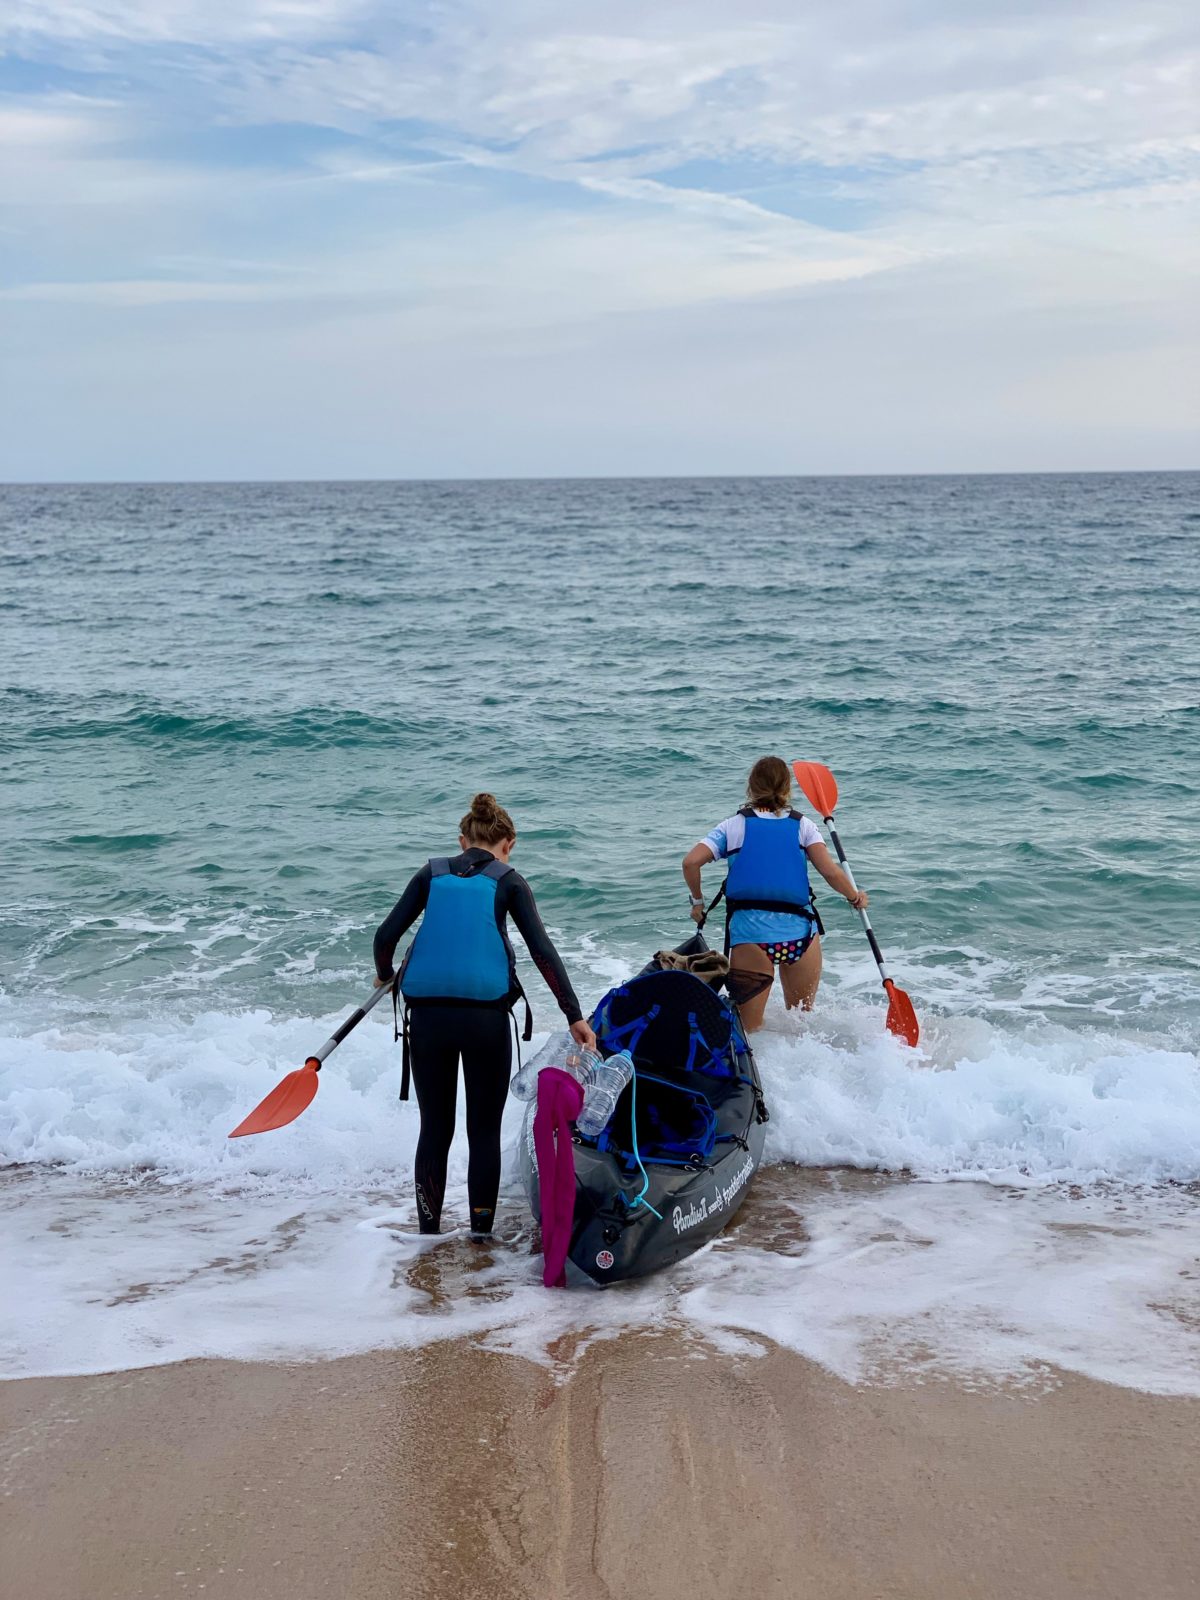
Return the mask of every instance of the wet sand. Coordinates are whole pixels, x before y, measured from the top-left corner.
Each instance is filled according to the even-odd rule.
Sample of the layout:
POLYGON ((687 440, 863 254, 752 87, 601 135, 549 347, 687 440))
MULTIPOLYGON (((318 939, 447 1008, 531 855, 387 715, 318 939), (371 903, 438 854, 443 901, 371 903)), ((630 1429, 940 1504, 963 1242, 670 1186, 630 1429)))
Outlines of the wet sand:
POLYGON ((326 1594, 364 1600, 608 1600, 612 1596, 819 1597, 823 1600, 1075 1600, 1191 1600, 1200 1566, 1200 1401, 1161 1399, 1049 1373, 1042 1391, 979 1392, 931 1377, 921 1387, 853 1388, 788 1352, 734 1357, 674 1334, 629 1336, 561 1357, 557 1372, 460 1342, 294 1367, 202 1361, 95 1377, 20 1380, 0 1385, 4 1591, 23 1600, 121 1600, 203 1594, 207 1600, 302 1600, 326 1594))

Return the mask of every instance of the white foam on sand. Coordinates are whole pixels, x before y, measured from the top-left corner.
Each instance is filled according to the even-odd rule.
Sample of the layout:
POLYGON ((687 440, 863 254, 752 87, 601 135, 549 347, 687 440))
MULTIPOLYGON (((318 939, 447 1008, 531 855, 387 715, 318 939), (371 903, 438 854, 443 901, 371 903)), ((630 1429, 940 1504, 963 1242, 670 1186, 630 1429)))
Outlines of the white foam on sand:
POLYGON ((683 1295, 681 1310, 691 1324, 740 1347, 748 1336, 767 1338, 810 1358, 851 1381, 931 1380, 948 1374, 975 1384, 1045 1382, 1049 1368, 1162 1394, 1200 1394, 1200 1224, 1195 1193, 1010 1190, 988 1185, 877 1184, 867 1188, 832 1177, 822 1193, 784 1201, 780 1209, 804 1224, 800 1240, 784 1223, 767 1249, 722 1238, 706 1264, 705 1280, 683 1295))
MULTIPOLYGON (((407 1198, 225 1193, 219 1200, 193 1186, 105 1189, 68 1173, 24 1175, 7 1190, 0 1338, 2 1376, 105 1371, 199 1357, 299 1360, 470 1337, 539 1362, 570 1362, 586 1344, 636 1328, 683 1328, 725 1347, 756 1352, 773 1340, 853 1382, 923 1381, 950 1373, 970 1383, 1044 1382, 1049 1367, 1163 1394, 1200 1394, 1200 1234, 1195 1195, 1180 1191, 1091 1193, 935 1184, 779 1169, 765 1173, 739 1218, 715 1243, 673 1268, 634 1285, 544 1291, 531 1228, 513 1197, 496 1241, 479 1246, 458 1230, 431 1241, 416 1236, 414 1210, 407 1198)), ((451 1221, 465 1216, 465 1194, 450 1196, 451 1221)))
MULTIPOLYGON (((583 1342, 638 1326, 682 1326, 747 1349, 780 1342, 855 1382, 948 1371, 981 1381, 1029 1381, 1048 1365, 1164 1393, 1200 1393, 1200 1227, 1193 1185, 1200 1181, 1200 1072, 1195 1054, 1165 1040, 976 1018, 930 1025, 919 1063, 881 1031, 878 1008, 832 1004, 815 1021, 777 1015, 757 1051, 772 1112, 765 1168, 737 1222, 699 1255, 641 1284, 563 1294, 544 1292, 521 1197, 507 1196, 496 1244, 417 1240, 409 1187, 418 1113, 396 1101, 400 1065, 389 1029, 372 1017, 325 1069, 316 1103, 288 1130, 230 1143, 226 1133, 339 1019, 280 1021, 265 1011, 140 1022, 118 1032, 20 1025, 10 1006, 0 1006, 0 1157, 13 1165, 0 1189, 4 1242, 0 1370, 5 1375, 107 1370, 200 1356, 299 1359, 469 1335, 540 1360, 563 1360, 583 1342), (863 1177, 865 1171, 916 1175, 894 1180, 863 1177), (801 1168, 859 1169, 815 1176, 801 1168)), ((447 1220, 465 1221, 465 1142, 452 1151, 447 1220)), ((512 1101, 505 1120, 510 1162, 522 1109, 512 1101)))

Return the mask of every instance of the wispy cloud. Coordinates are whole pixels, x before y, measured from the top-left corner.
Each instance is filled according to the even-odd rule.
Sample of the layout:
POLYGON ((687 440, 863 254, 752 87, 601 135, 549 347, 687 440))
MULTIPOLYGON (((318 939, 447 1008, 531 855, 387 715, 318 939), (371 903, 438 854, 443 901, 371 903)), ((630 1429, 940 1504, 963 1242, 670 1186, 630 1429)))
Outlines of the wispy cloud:
POLYGON ((15 48, 34 46, 43 52, 65 51, 81 45, 168 44, 203 46, 267 42, 290 43, 331 38, 360 19, 367 20, 376 8, 353 0, 86 0, 9 0, 3 32, 15 48))
MULTIPOLYGON (((796 319, 816 318, 857 351, 873 318, 882 370, 916 324, 938 339, 949 285, 979 323, 974 410, 981 439, 1014 434, 998 375, 1017 349, 1065 395, 1082 360, 1072 341, 1081 314, 1096 344, 1078 414, 1094 418, 1096 365, 1127 373, 1131 343, 1177 405, 1187 398, 1175 375, 1197 336, 1188 284, 1200 261, 1200 26, 1184 3, 1095 0, 1086 16, 1059 0, 1035 10, 987 0, 966 12, 941 0, 862 0, 802 12, 789 0, 582 3, 578 0, 448 0, 436 7, 351 0, 14 0, 0 20, 0 221, 7 314, 22 317, 17 359, 70 367, 131 337, 128 317, 169 318, 177 352, 225 345, 231 356, 268 339, 265 320, 248 331, 240 307, 291 331, 269 356, 294 375, 317 347, 312 324, 343 329, 321 358, 340 367, 366 325, 395 361, 437 346, 465 373, 522 337, 530 366, 566 338, 599 381, 617 346, 613 319, 653 318, 627 352, 651 392, 674 341, 665 318, 690 328, 683 397, 697 340, 718 384, 740 364, 726 332, 737 321, 778 366, 797 358, 796 319), (894 297, 866 287, 895 278, 894 297)), ((757 436, 771 441, 762 465, 785 469, 792 435, 763 409, 757 436)), ((1138 420, 1112 381, 1104 446, 1138 420)), ((27 449, 37 418, 18 406, 9 451, 27 449)), ((697 443, 697 464, 713 463, 708 438, 697 443)), ((630 417, 640 439, 654 418, 630 417)))

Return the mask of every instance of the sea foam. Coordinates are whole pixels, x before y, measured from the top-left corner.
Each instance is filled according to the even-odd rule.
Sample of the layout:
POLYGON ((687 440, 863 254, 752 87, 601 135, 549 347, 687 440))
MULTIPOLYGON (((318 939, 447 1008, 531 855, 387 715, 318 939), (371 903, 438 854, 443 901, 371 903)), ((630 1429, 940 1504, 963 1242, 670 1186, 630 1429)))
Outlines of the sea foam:
MULTIPOLYGON (((968 1178, 1027 1183, 1155 1183, 1200 1181, 1200 1065, 1195 1054, 1159 1040, 1045 1024, 996 1025, 979 1018, 933 1019, 920 1052, 910 1052, 882 1030, 879 1008, 843 1003, 812 1019, 774 1012, 755 1046, 772 1114, 765 1159, 908 1173, 931 1179, 968 1178)), ((407 1183, 418 1124, 416 1104, 398 1102, 399 1060, 388 1020, 373 1016, 345 1043, 323 1071, 317 1100, 298 1122, 269 1136, 229 1142, 228 1131, 335 1026, 339 1018, 279 1019, 266 1010, 131 1022, 118 1031, 52 1026, 17 1032, 9 1006, 0 1010, 0 1155, 5 1163, 53 1163, 81 1172, 114 1176, 151 1171, 165 1181, 361 1190, 407 1183)), ((505 1127, 509 1145, 515 1139, 521 1108, 510 1101, 505 1127)))
POLYGON ((948 1371, 964 1382, 1043 1382, 1054 1368, 1165 1393, 1200 1393, 1200 1230, 1193 1186, 1200 1177, 1200 1076, 1195 1055, 1162 1041, 1051 1026, 933 1018, 920 1052, 909 1052, 882 1032, 880 1010, 833 999, 816 1019, 771 1012, 757 1049, 771 1114, 765 1165, 732 1227, 693 1257, 641 1283, 556 1295, 541 1289, 535 1234, 512 1174, 521 1107, 510 1101, 505 1118, 506 1174, 497 1241, 480 1249, 452 1231, 466 1222, 466 1149, 461 1130, 451 1154, 445 1237, 420 1240, 409 1190, 418 1111, 397 1101, 399 1059, 388 1027, 372 1017, 328 1063, 315 1104, 286 1130, 232 1142, 227 1132, 337 1019, 278 1019, 265 1010, 132 1022, 121 1030, 20 1026, 9 1004, 0 1044, 5 1296, 0 1318, 0 1374, 101 1371, 196 1357, 306 1359, 464 1336, 543 1362, 636 1327, 674 1327, 747 1354, 781 1343, 851 1381, 923 1381, 948 1371))

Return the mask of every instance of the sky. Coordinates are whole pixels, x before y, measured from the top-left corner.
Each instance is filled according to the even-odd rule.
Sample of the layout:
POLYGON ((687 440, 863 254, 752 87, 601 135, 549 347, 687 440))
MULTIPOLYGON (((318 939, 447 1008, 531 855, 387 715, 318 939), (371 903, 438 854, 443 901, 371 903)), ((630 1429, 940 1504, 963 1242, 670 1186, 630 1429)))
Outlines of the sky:
POLYGON ((1200 466, 1200 9, 1179 0, 957 0, 780 0, 440 0, 7 0, 0 12, 0 479, 20 481, 1169 469, 1200 466))

